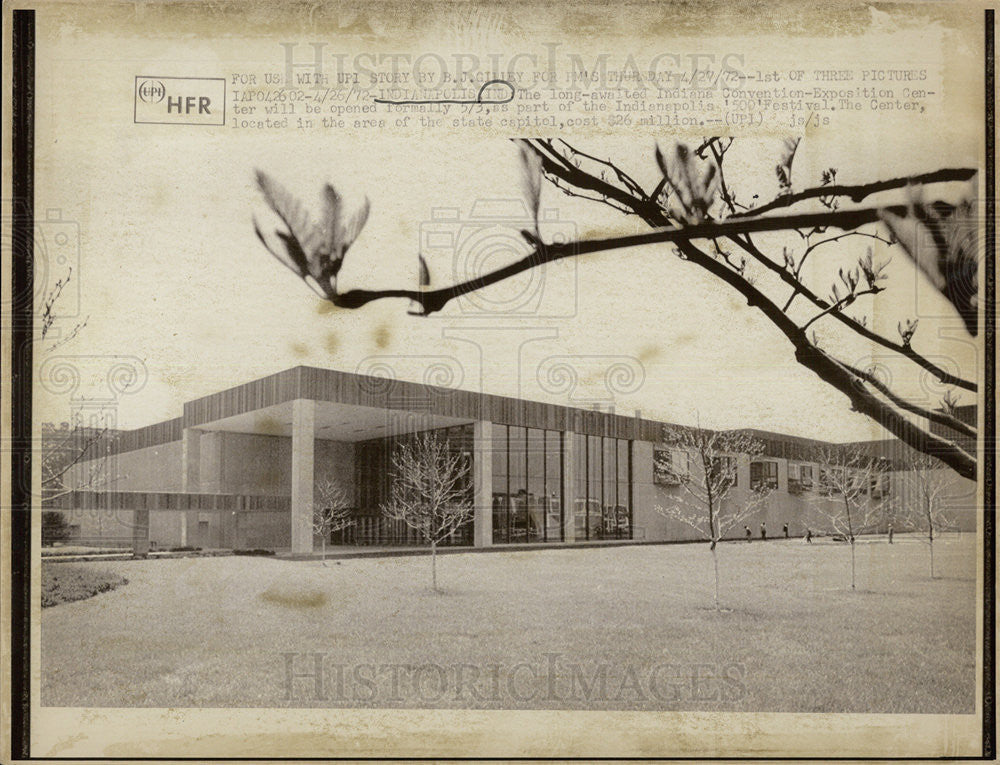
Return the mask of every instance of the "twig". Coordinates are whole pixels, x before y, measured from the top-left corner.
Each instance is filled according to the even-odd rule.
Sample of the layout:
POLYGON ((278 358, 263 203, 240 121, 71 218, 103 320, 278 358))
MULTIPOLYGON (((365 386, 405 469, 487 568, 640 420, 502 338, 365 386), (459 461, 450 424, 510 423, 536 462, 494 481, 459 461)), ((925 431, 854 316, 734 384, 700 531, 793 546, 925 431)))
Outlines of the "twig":
POLYGON ((856 293, 851 293, 841 299, 830 305, 825 309, 807 321, 802 327, 803 331, 807 330, 809 326, 825 316, 837 312, 842 308, 852 304, 860 297, 867 295, 875 295, 882 291, 882 288, 876 287, 872 287, 856 293))
POLYGON ((923 174, 858 185, 830 185, 811 188, 797 193, 782 195, 763 205, 738 214, 740 216, 758 215, 778 209, 786 208, 804 200, 825 197, 843 196, 858 204, 870 195, 884 191, 903 188, 909 186, 948 182, 968 181, 975 177, 977 170, 969 168, 948 168, 923 174))
POLYGON ((538 246, 530 253, 514 263, 454 285, 434 290, 393 289, 375 290, 356 289, 334 295, 329 300, 340 308, 356 308, 378 299, 391 298, 407 298, 421 305, 425 315, 441 310, 451 300, 514 276, 534 267, 568 257, 651 244, 688 242, 693 239, 710 239, 752 232, 785 230, 820 223, 825 225, 851 228, 871 223, 879 218, 880 208, 861 208, 850 211, 803 213, 786 216, 771 216, 756 218, 732 218, 683 226, 672 226, 645 233, 538 246))
MULTIPOLYGON (((837 312, 831 315, 862 337, 902 356, 934 375, 940 382, 974 392, 979 388, 975 382, 953 375, 911 348, 908 344, 898 343, 877 333, 843 312, 837 312)), ((738 237, 732 239, 755 259, 775 274, 818 308, 825 309, 829 307, 829 302, 820 297, 793 275, 766 256, 755 246, 748 235, 742 240, 738 237)), ((786 302, 782 309, 786 313, 790 304, 786 302)))
POLYGON ((974 439, 977 438, 977 430, 973 427, 944 412, 930 410, 907 401, 895 393, 872 373, 860 369, 841 361, 842 365, 858 377, 866 381, 878 390, 897 406, 939 424, 946 426, 974 439))

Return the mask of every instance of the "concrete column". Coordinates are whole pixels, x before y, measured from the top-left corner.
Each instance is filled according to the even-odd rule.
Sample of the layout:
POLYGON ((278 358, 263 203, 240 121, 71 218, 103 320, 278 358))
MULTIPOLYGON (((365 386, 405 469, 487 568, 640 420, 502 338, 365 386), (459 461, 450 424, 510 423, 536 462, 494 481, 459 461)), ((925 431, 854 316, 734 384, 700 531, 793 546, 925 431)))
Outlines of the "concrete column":
POLYGON ((224 493, 225 489, 224 452, 224 439, 227 434, 221 431, 208 431, 201 434, 199 445, 199 491, 205 493, 224 493))
POLYGON ((475 421, 474 427, 473 468, 474 496, 474 546, 483 547, 492 545, 492 453, 493 448, 492 433, 492 421, 475 421))
POLYGON ((315 403, 313 400, 295 399, 292 404, 291 505, 291 548, 293 554, 310 554, 313 550, 313 538, 312 523, 314 508, 315 403))
POLYGON ((220 547, 234 549, 239 547, 236 540, 236 533, 238 514, 242 506, 242 497, 240 497, 234 510, 226 509, 220 511, 221 529, 221 536, 220 547))
POLYGON ((652 442, 635 440, 632 445, 633 515, 633 539, 655 539, 661 536, 654 529, 663 528, 663 520, 656 510, 656 490, 653 473, 654 446, 652 442))
MULTIPOLYGON (((182 492, 187 493, 196 493, 200 491, 200 453, 201 431, 191 428, 183 429, 182 442, 182 492)), ((184 547, 192 543, 188 540, 194 537, 189 530, 189 528, 197 529, 197 514, 186 511, 182 511, 177 513, 179 518, 179 545, 184 547)))
POLYGON ((778 491, 784 493, 788 493, 788 461, 785 459, 776 459, 778 467, 778 491))
POLYGON ((137 557, 144 557, 148 556, 150 547, 149 524, 149 508, 141 509, 137 508, 133 510, 132 540, 133 554, 137 557))
POLYGON ((575 543, 575 532, 576 528, 575 517, 576 504, 575 499, 575 456, 574 433, 564 431, 561 435, 563 450, 562 497, 563 508, 563 540, 568 543, 575 543))
POLYGON ((751 469, 750 470, 751 461, 748 455, 740 453, 737 457, 737 487, 744 491, 749 491, 750 487, 750 483, 751 469))

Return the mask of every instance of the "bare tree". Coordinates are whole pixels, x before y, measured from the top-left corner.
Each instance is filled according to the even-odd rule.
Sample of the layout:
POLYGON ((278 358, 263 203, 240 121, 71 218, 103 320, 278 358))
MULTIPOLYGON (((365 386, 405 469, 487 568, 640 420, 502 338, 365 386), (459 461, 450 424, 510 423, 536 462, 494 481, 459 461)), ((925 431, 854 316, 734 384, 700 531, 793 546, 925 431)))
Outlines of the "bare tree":
POLYGON ((819 471, 818 493, 811 498, 812 504, 834 534, 842 537, 850 544, 851 558, 851 590, 856 589, 856 537, 872 530, 882 516, 885 503, 888 473, 885 461, 867 454, 859 449, 842 446, 823 447, 818 453, 819 471))
MULTIPOLYGON (((43 499, 51 501, 74 490, 95 490, 116 480, 107 475, 113 433, 105 426, 88 426, 74 416, 73 421, 58 427, 50 423, 42 423, 43 447, 41 451, 40 470, 43 499)), ((43 343, 50 339, 58 314, 58 301, 72 280, 73 273, 71 267, 64 278, 59 278, 43 298, 40 319, 40 336, 43 343)), ((89 321, 89 316, 76 323, 71 329, 44 350, 48 354, 76 338, 89 321)))
POLYGON ((71 492, 81 490, 96 490, 113 482, 108 473, 111 449, 111 435, 107 427, 90 427, 78 422, 64 423, 59 428, 50 423, 43 423, 42 430, 43 447, 40 457, 41 488, 44 501, 51 501, 71 492))
POLYGON ((746 491, 736 490, 740 457, 753 459, 763 453, 764 446, 762 442, 744 433, 715 431, 669 425, 665 430, 664 440, 667 445, 694 458, 695 470, 685 469, 660 457, 653 468, 670 475, 684 488, 684 494, 673 498, 664 506, 657 506, 657 511, 666 517, 687 525, 705 538, 712 554, 714 573, 714 600, 716 611, 720 608, 720 581, 717 545, 733 527, 743 522, 759 508, 771 492, 771 488, 765 485, 747 487, 746 491))
POLYGON ((955 475, 931 457, 914 453, 906 463, 906 470, 901 475, 901 491, 894 501, 898 510, 897 516, 909 528, 926 532, 929 554, 930 577, 935 579, 934 556, 935 533, 955 527, 946 514, 944 498, 955 485, 955 475))
MULTIPOLYGON (((43 341, 47 340, 57 317, 57 304, 64 290, 72 280, 72 268, 69 268, 65 277, 58 279, 43 299, 40 327, 40 334, 43 341)), ((51 345, 46 348, 44 352, 49 353, 61 346, 73 340, 87 324, 89 320, 89 315, 82 320, 78 322, 64 335, 51 345)))
POLYGON ((431 547, 432 571, 432 587, 437 592, 436 553, 437 545, 446 539, 471 517, 473 510, 469 489, 471 470, 470 461, 465 453, 453 450, 449 441, 440 439, 432 432, 417 434, 412 440, 399 443, 391 458, 390 481, 391 485, 389 501, 381 508, 387 516, 403 522, 418 532, 431 547))
MULTIPOLYGON (((76 415, 72 423, 64 422, 58 427, 51 423, 42 423, 42 446, 39 457, 41 493, 43 506, 60 507, 60 498, 78 492, 97 492, 109 490, 124 477, 114 469, 116 464, 113 447, 116 432, 105 425, 95 426, 87 425, 76 415)), ((104 519, 114 519, 118 511, 110 507, 104 508, 92 508, 91 513, 97 520, 99 537, 103 538, 104 519)), ((67 509, 53 509, 55 513, 64 514, 67 509)))
POLYGON ((324 218, 314 225, 297 200, 263 173, 257 173, 262 194, 287 228, 270 241, 256 225, 257 234, 268 250, 319 294, 337 306, 354 309, 381 298, 406 298, 424 316, 440 310, 454 299, 555 260, 614 249, 670 243, 679 260, 704 270, 739 293, 749 305, 766 317, 788 344, 795 360, 847 397, 853 409, 872 419, 919 452, 935 455, 965 478, 976 480, 976 459, 965 447, 932 431, 927 421, 948 426, 963 436, 976 438, 976 429, 946 412, 932 409, 893 390, 873 368, 852 364, 821 345, 817 329, 863 340, 927 372, 949 387, 976 393, 975 381, 947 371, 914 346, 918 320, 900 315, 897 340, 869 327, 867 317, 847 311, 887 290, 885 258, 874 251, 900 246, 953 304, 971 335, 977 334, 975 303, 978 290, 975 238, 966 236, 972 202, 953 205, 937 199, 925 202, 929 189, 975 179, 974 168, 946 168, 918 175, 847 185, 838 182, 836 167, 825 170, 815 184, 799 190, 792 170, 800 141, 788 139, 772 161, 779 192, 766 203, 733 187, 725 173, 725 159, 734 141, 712 136, 693 149, 679 143, 666 153, 657 149, 653 158, 661 176, 653 188, 645 188, 619 164, 587 153, 561 139, 520 140, 525 179, 524 187, 535 218, 534 230, 520 232, 533 249, 520 260, 448 286, 431 288, 426 278, 415 288, 339 290, 337 280, 344 256, 367 218, 368 202, 344 225, 339 195, 327 185, 324 218), (543 178, 569 195, 590 199, 637 218, 652 229, 647 233, 555 243, 544 243, 537 223, 543 178), (831 285, 809 284, 806 263, 841 250, 835 245, 849 237, 863 238, 874 246, 865 256, 841 265, 831 285), (788 232, 792 244, 762 248, 753 236, 763 232, 788 232), (902 203, 861 206, 868 198, 895 191, 907 195, 902 203))
POLYGON ((340 483, 331 479, 325 479, 316 483, 314 490, 313 534, 320 536, 322 541, 322 564, 326 567, 326 543, 332 533, 348 528, 354 524, 349 494, 340 483))

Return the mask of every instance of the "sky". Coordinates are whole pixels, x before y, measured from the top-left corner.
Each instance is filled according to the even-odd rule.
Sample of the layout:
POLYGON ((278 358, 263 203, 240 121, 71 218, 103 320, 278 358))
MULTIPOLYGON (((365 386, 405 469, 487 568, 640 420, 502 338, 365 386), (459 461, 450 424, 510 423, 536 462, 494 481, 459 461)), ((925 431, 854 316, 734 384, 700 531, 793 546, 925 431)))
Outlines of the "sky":
MULTIPOLYGON (((332 182, 352 206, 369 197, 372 215, 341 272, 344 286, 415 286, 418 251, 424 251, 435 286, 518 257, 518 229, 525 225, 517 148, 506 139, 469 134, 373 135, 360 140, 335 133, 289 136, 219 128, 198 132, 173 126, 133 125, 124 100, 110 114, 84 95, 85 83, 127 81, 140 67, 184 56, 212 60, 212 41, 191 40, 120 49, 113 59, 80 57, 76 52, 93 49, 94 35, 62 30, 51 36, 64 47, 40 69, 37 211, 58 211, 61 222, 44 224, 79 238, 67 262, 78 263, 55 330, 64 334, 85 316, 86 324, 77 337, 41 359, 44 366, 68 361, 82 372, 75 394, 46 382, 39 398, 40 417, 65 420, 71 395, 97 397, 107 394, 107 370, 123 360, 141 370, 138 381, 117 399, 117 425, 130 429, 180 415, 186 401, 300 364, 364 372, 389 370, 401 378, 619 412, 714 427, 752 427, 832 440, 876 439, 883 431, 849 409, 847 400, 794 361, 789 344, 735 293, 660 245, 589 255, 494 287, 429 319, 407 315, 405 301, 379 301, 356 311, 332 310, 264 250, 253 233, 253 219, 274 224, 254 185, 254 170, 265 170, 315 210, 323 183, 332 182), (499 225, 483 222, 484 203, 507 210, 499 225), (456 246, 430 247, 433 233, 451 232, 456 246)), ((838 167, 838 181, 855 183, 977 162, 977 132, 964 123, 924 120, 905 133, 873 120, 869 130, 846 130, 806 136, 795 162, 798 188, 815 182, 823 168, 838 167)), ((971 374, 977 351, 955 328, 958 320, 929 284, 896 252, 889 267, 891 294, 858 308, 891 337, 903 318, 921 316, 917 346, 971 374)), ((642 225, 605 206, 544 187, 545 234, 584 237, 641 231, 642 225)), ((765 135, 739 141, 730 155, 729 179, 744 199, 757 192, 765 200, 778 192, 773 173, 782 137, 765 135)), ((579 137, 581 149, 620 160, 647 189, 658 181, 654 145, 669 147, 679 135, 624 135, 579 137)), ((913 367, 891 363, 894 385, 929 404, 944 392, 913 367)), ((825 295, 837 265, 851 263, 869 244, 858 239, 815 262, 817 290, 825 295)), ((870 357, 872 349, 844 341, 826 325, 817 325, 825 343, 855 360, 870 357)), ((760 237, 778 254, 783 240, 760 237)), ((57 278, 59 262, 41 280, 57 278)))

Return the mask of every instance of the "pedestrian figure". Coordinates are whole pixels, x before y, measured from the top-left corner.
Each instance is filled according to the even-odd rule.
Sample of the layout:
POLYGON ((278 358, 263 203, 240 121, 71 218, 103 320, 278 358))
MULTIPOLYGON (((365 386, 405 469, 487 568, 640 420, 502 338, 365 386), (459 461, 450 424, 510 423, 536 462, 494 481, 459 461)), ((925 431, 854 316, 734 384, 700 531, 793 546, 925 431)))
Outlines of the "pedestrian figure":
POLYGON ((760 536, 762 540, 766 540, 767 536, 766 527, 764 522, 761 522, 760 527, 760 536))
POLYGON ((788 539, 789 537, 789 528, 787 523, 786 522, 783 526, 783 533, 785 538, 788 539))
POLYGON ((745 524, 745 534, 747 543, 751 542, 752 538, 752 533, 749 526, 745 524))
POLYGON ((806 542, 810 544, 812 543, 812 537, 811 530, 807 528, 806 531, 806 542))
POLYGON ((888 540, 889 544, 893 544, 893 528, 891 522, 888 527, 888 540))

